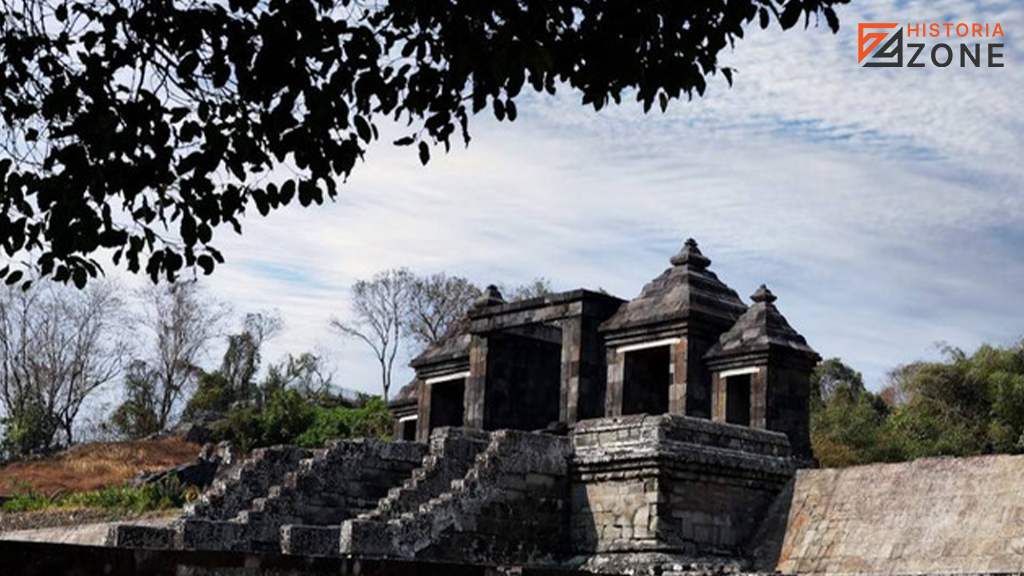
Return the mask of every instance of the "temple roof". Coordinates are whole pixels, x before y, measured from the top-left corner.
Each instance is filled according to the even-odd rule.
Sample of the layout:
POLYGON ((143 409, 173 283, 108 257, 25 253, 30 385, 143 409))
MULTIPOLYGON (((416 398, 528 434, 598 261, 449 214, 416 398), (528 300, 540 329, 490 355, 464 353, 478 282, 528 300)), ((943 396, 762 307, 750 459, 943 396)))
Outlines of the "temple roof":
POLYGON ((711 260, 702 254, 696 242, 692 238, 687 240, 682 250, 669 260, 673 266, 645 286, 637 298, 621 306, 615 315, 601 325, 601 331, 615 331, 687 319, 697 314, 730 325, 746 311, 746 307, 735 291, 719 280, 716 274, 708 269, 711 260))
POLYGON ((809 357, 818 355, 807 343, 804 337, 793 329, 774 304, 776 297, 762 284, 751 297, 753 303, 749 308, 706 354, 706 358, 740 355, 747 353, 765 351, 773 347, 786 349, 809 357))
POLYGON ((389 405, 394 406, 415 403, 418 401, 418 392, 417 381, 414 377, 410 382, 401 387, 388 403, 389 405))
POLYGON ((468 357, 473 335, 469 331, 469 319, 463 319, 452 327, 448 335, 438 343, 429 346, 420 354, 410 361, 409 365, 414 368, 428 364, 432 364, 468 357))

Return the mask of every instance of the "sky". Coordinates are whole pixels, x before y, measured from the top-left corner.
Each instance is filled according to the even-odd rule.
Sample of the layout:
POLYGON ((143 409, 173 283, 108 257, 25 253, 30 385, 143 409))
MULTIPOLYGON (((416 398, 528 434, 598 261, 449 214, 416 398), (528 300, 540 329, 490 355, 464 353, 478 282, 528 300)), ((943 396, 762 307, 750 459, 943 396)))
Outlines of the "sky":
MULTIPOLYGON (((472 142, 421 166, 413 149, 378 143, 344 186, 337 202, 314 208, 289 207, 267 217, 245 219, 243 236, 221 231, 218 244, 228 261, 203 283, 239 313, 277 308, 287 329, 267 346, 265 359, 317 349, 329 355, 339 386, 379 393, 379 368, 366 344, 341 338, 327 329, 330 317, 347 318, 351 283, 387 268, 405 266, 419 273, 445 271, 477 282, 515 284, 546 276, 557 290, 601 288, 628 300, 663 270, 687 237, 696 238, 716 273, 745 299, 763 282, 775 292, 781 312, 823 357, 839 357, 864 374, 869 389, 883 387, 887 371, 903 362, 939 357, 937 341, 971 350, 983 342, 1011 344, 1024 335, 1024 116, 1020 111, 1024 89, 1024 8, 1020 1, 911 0, 856 0, 838 11, 843 28, 834 36, 824 24, 782 32, 752 28, 722 60, 737 70, 732 89, 720 76, 712 80, 706 97, 645 115, 634 101, 596 113, 579 104, 580 95, 564 88, 555 96, 532 96, 518 100, 519 120, 509 124, 479 115, 471 121, 472 142), (1005 33, 1004 68, 862 68, 856 63, 857 22, 1000 22, 1005 33)), ((406 367, 396 377, 396 388, 412 376, 406 367)))

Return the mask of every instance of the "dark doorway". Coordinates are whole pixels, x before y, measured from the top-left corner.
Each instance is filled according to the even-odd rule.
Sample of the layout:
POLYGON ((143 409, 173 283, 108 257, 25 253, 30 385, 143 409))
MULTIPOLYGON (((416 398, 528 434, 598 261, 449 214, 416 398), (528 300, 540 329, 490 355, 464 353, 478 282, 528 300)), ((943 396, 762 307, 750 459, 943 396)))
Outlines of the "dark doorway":
POLYGON ((751 378, 750 374, 731 376, 726 379, 726 422, 746 426, 750 426, 750 398, 751 378))
POLYGON ((557 326, 535 325, 491 334, 488 339, 487 375, 484 429, 491 430, 506 428, 524 430, 539 430, 558 420, 561 385, 561 330, 557 326))
POLYGON ((429 384, 431 388, 430 407, 430 430, 443 426, 459 427, 464 424, 464 402, 465 378, 429 384))
POLYGON ((401 422, 401 439, 408 441, 416 441, 417 419, 409 419, 401 422))
POLYGON ((658 415, 669 412, 669 390, 671 381, 670 366, 670 346, 660 346, 651 348, 625 352, 623 382, 623 414, 644 414, 658 415))

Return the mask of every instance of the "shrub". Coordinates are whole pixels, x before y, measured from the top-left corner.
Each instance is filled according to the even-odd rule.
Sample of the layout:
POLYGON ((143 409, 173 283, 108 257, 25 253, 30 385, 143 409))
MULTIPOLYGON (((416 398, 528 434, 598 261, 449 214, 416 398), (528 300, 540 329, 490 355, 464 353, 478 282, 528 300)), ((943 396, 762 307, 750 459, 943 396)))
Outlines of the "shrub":
POLYGON ((228 411, 227 417, 213 428, 214 436, 219 440, 231 440, 243 451, 276 444, 293 444, 305 447, 323 447, 329 440, 356 437, 387 437, 391 428, 391 415, 384 400, 372 398, 362 408, 332 407, 312 404, 309 398, 296 390, 275 390, 262 411, 249 407, 235 407, 228 411))
POLYGON ((315 410, 297 390, 279 390, 274 392, 259 418, 263 445, 268 445, 290 443, 314 423, 315 415, 315 410))
POLYGON ((350 417, 346 408, 333 408, 315 407, 313 423, 304 432, 295 438, 294 443, 299 446, 310 448, 315 448, 324 446, 328 440, 349 437, 352 432, 349 423, 350 417))
POLYGON ((262 445, 262 431, 258 412, 250 406, 230 408, 225 418, 213 426, 211 431, 216 439, 220 441, 227 440, 231 441, 241 450, 245 452, 262 445))
POLYGON ((203 372, 198 379, 197 389, 186 405, 182 416, 184 420, 189 420, 202 411, 221 412, 226 412, 235 400, 235 392, 227 378, 223 376, 221 372, 203 372))

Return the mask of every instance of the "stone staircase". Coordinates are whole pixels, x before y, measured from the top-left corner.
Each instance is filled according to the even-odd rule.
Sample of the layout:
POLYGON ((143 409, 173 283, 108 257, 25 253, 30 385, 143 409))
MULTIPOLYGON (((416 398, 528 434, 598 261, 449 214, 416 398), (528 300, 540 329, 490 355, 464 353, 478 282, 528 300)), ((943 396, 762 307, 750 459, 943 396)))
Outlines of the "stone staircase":
POLYGON ((492 433, 487 448, 476 457, 476 461, 463 478, 451 482, 449 489, 431 498, 414 510, 401 512, 396 515, 370 514, 345 522, 341 527, 340 553, 368 557, 385 557, 492 562, 504 559, 517 563, 541 564, 550 563, 551 554, 567 547, 568 473, 571 444, 567 438, 535 433, 503 430, 492 433))
MULTIPOLYGON (((420 467, 412 471, 411 476, 400 485, 389 490, 387 495, 378 501, 372 510, 359 514, 358 518, 374 521, 386 521, 406 512, 416 510, 421 505, 450 488, 452 481, 463 478, 476 461, 476 456, 486 448, 490 439, 490 434, 482 431, 460 428, 440 428, 432 434, 428 453, 423 459, 420 467)), ((282 551, 289 554, 313 556, 334 556, 340 554, 340 541, 341 527, 340 523, 330 526, 302 524, 291 524, 283 527, 282 551)))
POLYGON ((249 507, 229 518, 192 515, 184 518, 178 526, 178 546, 185 549, 281 552, 281 527, 290 524, 321 526, 336 525, 363 512, 372 510, 389 489, 404 480, 421 463, 426 452, 425 445, 407 442, 387 442, 375 439, 336 441, 327 448, 312 451, 311 457, 300 460, 292 470, 283 474, 278 483, 269 487, 262 496, 253 498, 249 507))
POLYGON ((213 520, 229 520, 248 507, 253 499, 267 494, 272 486, 280 484, 287 472, 296 468, 301 460, 312 457, 312 450, 289 446, 275 446, 254 450, 250 458, 245 461, 226 479, 217 481, 194 502, 186 506, 183 516, 202 518, 213 520))
POLYGON ((320 451, 281 447, 259 451, 231 479, 212 488, 170 528, 121 525, 112 531, 107 543, 125 547, 280 553, 313 557, 346 555, 441 560, 546 564, 556 552, 569 545, 569 463, 572 447, 568 437, 506 430, 494 432, 453 428, 435 430, 429 445, 407 442, 388 442, 374 439, 339 441, 320 451))

